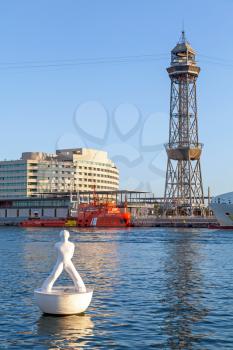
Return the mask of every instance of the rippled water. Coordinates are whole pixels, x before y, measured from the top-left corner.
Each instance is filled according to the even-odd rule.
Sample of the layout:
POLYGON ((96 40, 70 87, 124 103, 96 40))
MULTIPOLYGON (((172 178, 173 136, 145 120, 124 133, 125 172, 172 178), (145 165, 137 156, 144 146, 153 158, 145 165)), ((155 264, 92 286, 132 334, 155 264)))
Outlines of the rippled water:
MULTIPOLYGON (((55 262, 54 244, 57 240, 59 230, 6 228, 0 228, 0 237, 0 349, 175 349, 233 349, 233 232, 225 232, 205 230, 141 229, 89 231, 73 232, 70 237, 76 244, 74 262, 87 285, 94 286, 94 293, 91 305, 85 315, 79 316, 61 317, 43 316, 34 303, 33 290, 41 284, 55 262)), ((59 283, 70 283, 68 277, 64 275, 59 283)))

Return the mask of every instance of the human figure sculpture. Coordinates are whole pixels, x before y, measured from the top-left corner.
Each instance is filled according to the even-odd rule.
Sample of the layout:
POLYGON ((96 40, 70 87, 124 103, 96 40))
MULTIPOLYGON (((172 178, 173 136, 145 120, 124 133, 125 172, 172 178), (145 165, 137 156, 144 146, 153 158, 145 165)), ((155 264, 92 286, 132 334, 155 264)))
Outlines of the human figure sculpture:
POLYGON ((69 235, 70 237, 69 231, 63 229, 60 233, 61 241, 55 244, 55 248, 57 251, 57 260, 55 265, 50 275, 44 282, 41 288, 43 292, 51 292, 53 286, 55 282, 61 274, 64 269, 69 275, 73 281, 77 292, 84 293, 86 292, 86 288, 84 283, 82 279, 76 269, 71 260, 74 254, 75 246, 72 242, 69 241, 69 235))

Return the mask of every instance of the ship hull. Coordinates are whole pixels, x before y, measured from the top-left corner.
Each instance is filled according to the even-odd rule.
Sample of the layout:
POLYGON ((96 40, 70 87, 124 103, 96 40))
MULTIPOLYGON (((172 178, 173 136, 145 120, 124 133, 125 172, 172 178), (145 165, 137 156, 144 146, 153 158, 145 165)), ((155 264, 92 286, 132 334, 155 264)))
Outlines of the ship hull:
POLYGON ((20 226, 23 227, 65 227, 66 220, 47 219, 45 219, 47 220, 41 219, 32 219, 28 220, 25 220, 20 223, 20 226))
POLYGON ((231 192, 221 195, 220 195, 214 198, 213 199, 211 204, 210 207, 213 211, 216 218, 220 226, 216 226, 215 228, 228 229, 233 229, 233 193, 231 192))
POLYGON ((114 228, 127 227, 131 226, 130 215, 129 213, 123 213, 119 212, 115 213, 108 213, 98 208, 97 210, 81 210, 75 218, 74 217, 65 219, 38 219, 40 218, 24 220, 20 224, 20 226, 25 227, 87 227, 114 228))
POLYGON ((217 229, 220 230, 218 229, 229 230, 233 230, 233 226, 228 226, 214 225, 213 226, 212 224, 207 227, 210 229, 217 229))

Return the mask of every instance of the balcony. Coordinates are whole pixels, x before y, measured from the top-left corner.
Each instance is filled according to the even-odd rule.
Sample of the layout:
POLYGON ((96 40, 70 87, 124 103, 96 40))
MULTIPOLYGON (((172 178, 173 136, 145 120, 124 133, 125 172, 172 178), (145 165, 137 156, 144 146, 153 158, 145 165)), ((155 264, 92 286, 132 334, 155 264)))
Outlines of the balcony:
POLYGON ((202 152, 203 145, 202 143, 188 144, 177 143, 169 144, 169 143, 164 145, 169 159, 176 160, 199 160, 202 152))

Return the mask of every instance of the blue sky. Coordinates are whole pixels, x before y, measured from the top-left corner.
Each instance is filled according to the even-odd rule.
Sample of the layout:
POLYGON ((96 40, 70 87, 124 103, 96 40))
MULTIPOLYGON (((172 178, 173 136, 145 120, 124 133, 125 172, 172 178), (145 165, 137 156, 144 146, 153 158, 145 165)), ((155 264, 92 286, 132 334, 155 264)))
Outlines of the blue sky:
POLYGON ((121 171, 122 179, 121 186, 153 190, 158 195, 162 195, 164 188, 164 174, 166 167, 166 155, 161 145, 167 141, 170 82, 165 68, 169 65, 170 51, 179 39, 183 20, 188 39, 198 54, 197 59, 202 69, 198 82, 198 100, 200 139, 205 145, 202 160, 202 167, 205 190, 209 185, 213 194, 232 190, 233 166, 232 162, 233 130, 232 106, 233 96, 232 82, 233 78, 233 0, 214 1, 202 1, 134 0, 87 0, 13 1, 9 0, 0 2, 0 116, 1 120, 0 139, 0 159, 14 159, 19 157, 22 151, 37 150, 52 152, 58 147, 78 147, 84 145, 108 150, 117 163, 121 171))

